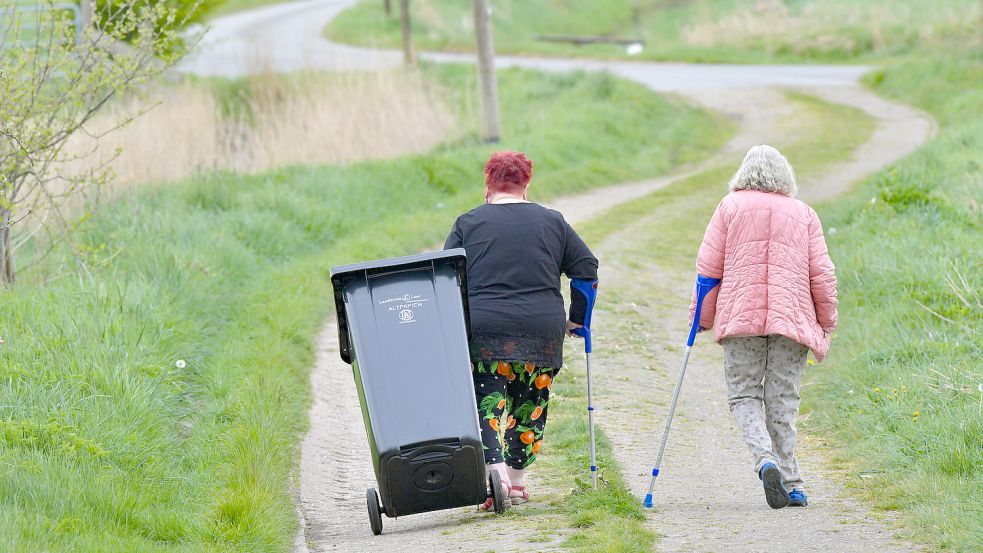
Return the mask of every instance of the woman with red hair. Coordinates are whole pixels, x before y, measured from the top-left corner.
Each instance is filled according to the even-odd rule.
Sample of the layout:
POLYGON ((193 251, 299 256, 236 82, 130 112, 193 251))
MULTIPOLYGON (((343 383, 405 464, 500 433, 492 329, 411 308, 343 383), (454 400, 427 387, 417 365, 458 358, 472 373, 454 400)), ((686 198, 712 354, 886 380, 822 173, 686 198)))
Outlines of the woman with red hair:
MULTIPOLYGON (((486 203, 458 217, 445 244, 445 249, 464 247, 467 253, 468 288, 472 334, 470 347, 486 465, 500 474, 513 504, 529 500, 524 484, 524 469, 534 462, 542 444, 546 420, 550 387, 562 364, 563 335, 582 325, 587 305, 581 294, 573 294, 568 318, 561 294, 561 276, 596 281, 598 261, 560 213, 527 201, 527 189, 532 176, 532 163, 522 152, 499 152, 492 155, 485 167, 486 203)), ((487 511, 492 500, 481 507, 487 511)))

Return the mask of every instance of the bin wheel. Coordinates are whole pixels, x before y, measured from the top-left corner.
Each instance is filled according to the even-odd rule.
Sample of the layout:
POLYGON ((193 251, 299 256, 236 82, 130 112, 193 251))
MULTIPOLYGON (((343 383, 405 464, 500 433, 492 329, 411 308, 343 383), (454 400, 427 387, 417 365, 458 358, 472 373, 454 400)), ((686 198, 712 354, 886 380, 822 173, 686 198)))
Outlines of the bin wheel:
POLYGON ((379 535, 382 533, 383 525, 378 495, 374 488, 369 488, 366 494, 368 514, 373 535, 379 535))
POLYGON ((489 476, 489 481, 491 492, 491 497, 493 501, 493 509, 496 514, 502 514, 505 510, 505 492, 500 478, 498 474, 497 470, 491 470, 489 476))

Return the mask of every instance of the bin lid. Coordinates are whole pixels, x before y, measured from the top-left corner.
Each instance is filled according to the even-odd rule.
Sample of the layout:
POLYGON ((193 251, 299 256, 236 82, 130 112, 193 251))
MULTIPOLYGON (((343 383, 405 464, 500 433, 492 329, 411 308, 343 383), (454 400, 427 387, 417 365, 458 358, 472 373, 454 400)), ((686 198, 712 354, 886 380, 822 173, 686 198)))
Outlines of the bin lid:
POLYGON ((430 267, 437 263, 454 263, 459 279, 468 338, 471 339, 466 271, 467 265, 466 251, 462 247, 434 252, 430 252, 394 258, 349 264, 331 268, 330 273, 334 294, 338 323, 340 355, 347 364, 352 362, 348 331, 348 321, 344 298, 344 282, 352 278, 367 277, 374 275, 430 267))
POLYGON ((334 267, 329 270, 332 281, 343 278, 346 273, 357 273, 364 272, 371 274, 414 268, 418 266, 426 266, 435 261, 445 259, 451 259, 466 265, 466 252, 462 247, 434 252, 430 252, 380 260, 362 262, 334 267))

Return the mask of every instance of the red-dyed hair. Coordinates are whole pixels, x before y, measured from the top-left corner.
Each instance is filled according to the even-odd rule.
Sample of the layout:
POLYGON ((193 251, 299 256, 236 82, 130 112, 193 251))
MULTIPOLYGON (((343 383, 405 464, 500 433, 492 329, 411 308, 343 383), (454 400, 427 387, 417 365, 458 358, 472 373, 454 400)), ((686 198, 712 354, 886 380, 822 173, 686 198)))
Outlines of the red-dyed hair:
POLYGON ((486 195, 497 193, 505 193, 516 194, 524 192, 531 180, 533 167, 532 161, 528 159, 524 153, 514 151, 494 152, 484 168, 486 187, 486 195))

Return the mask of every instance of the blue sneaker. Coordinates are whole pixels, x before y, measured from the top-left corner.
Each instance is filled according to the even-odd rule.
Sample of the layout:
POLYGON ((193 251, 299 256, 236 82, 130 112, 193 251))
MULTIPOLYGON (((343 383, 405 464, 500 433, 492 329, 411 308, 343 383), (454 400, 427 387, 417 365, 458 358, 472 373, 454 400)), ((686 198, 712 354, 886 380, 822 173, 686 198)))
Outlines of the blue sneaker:
POLYGON ((796 489, 789 493, 789 497, 788 506, 797 506, 804 507, 808 505, 807 494, 802 490, 796 489))
POLYGON ((783 484, 783 478, 778 468, 774 463, 768 462, 763 465, 759 472, 759 478, 762 480, 767 503, 772 509, 779 509, 789 505, 789 494, 783 484))

